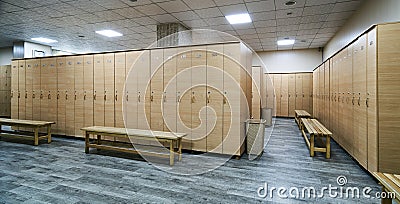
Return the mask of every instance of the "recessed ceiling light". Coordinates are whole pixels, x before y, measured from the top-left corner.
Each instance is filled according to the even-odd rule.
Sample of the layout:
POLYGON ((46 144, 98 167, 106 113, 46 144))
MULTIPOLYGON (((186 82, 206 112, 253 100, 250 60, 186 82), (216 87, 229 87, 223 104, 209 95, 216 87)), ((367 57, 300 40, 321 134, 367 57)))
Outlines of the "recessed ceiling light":
POLYGON ((296 4, 296 1, 288 1, 284 4, 287 6, 291 6, 296 4))
POLYGON ((293 45, 295 41, 295 40, 286 39, 284 40, 279 40, 278 39, 277 44, 281 46, 284 45, 293 45))
POLYGON ((100 31, 94 31, 98 34, 103 35, 107 37, 118 37, 124 35, 120 33, 112 30, 102 30, 100 31))
POLYGON ((59 41, 50 39, 47 38, 40 37, 38 38, 31 38, 31 40, 32 40, 45 43, 54 43, 59 41))
POLYGON ((229 23, 232 24, 237 24, 248 23, 252 22, 250 15, 247 13, 241 13, 243 14, 238 14, 225 16, 229 23))

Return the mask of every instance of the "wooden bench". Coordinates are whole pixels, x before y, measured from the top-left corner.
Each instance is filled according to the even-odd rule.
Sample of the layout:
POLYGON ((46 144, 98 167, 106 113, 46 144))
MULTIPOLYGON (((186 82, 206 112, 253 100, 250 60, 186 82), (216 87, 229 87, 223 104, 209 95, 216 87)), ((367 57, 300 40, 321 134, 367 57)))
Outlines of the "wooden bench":
POLYGON ((1 135, 5 134, 9 136, 27 138, 26 136, 32 136, 28 134, 23 134, 24 132, 23 131, 17 132, 11 132, 3 131, 2 128, 3 125, 12 126, 16 126, 29 128, 33 128, 34 130, 33 136, 34 138, 34 144, 36 147, 39 143, 39 139, 47 139, 47 143, 51 143, 51 125, 56 123, 54 122, 40 121, 26 120, 12 119, 0 118, 0 135, 1 135), (39 136, 39 128, 43 128, 41 127, 47 128, 47 134, 42 136, 39 136))
POLYGON ((330 138, 332 134, 332 133, 323 126, 320 122, 315 119, 303 118, 301 118, 301 130, 305 140, 310 150, 310 156, 312 157, 314 156, 314 152, 325 152, 326 154, 326 158, 330 159, 330 138), (324 143, 321 138, 326 136, 325 147, 315 147, 315 141, 316 137, 321 143, 324 143), (308 139, 308 138, 305 131, 307 131, 310 135, 310 139, 308 139))
POLYGON ((311 118, 311 116, 307 111, 303 110, 295 110, 295 120, 299 127, 300 130, 301 128, 301 120, 299 119, 304 118, 311 118))
POLYGON ((385 198, 381 198, 381 203, 384 204, 391 204, 393 199, 397 201, 397 203, 400 203, 400 175, 390 174, 387 173, 373 172, 373 176, 379 181, 382 186, 382 193, 385 193, 385 198), (391 193, 392 197, 389 197, 391 193))
POLYGON ((108 150, 120 151, 124 152, 131 153, 156 156, 169 157, 171 167, 174 163, 175 153, 177 153, 179 157, 179 161, 181 161, 182 155, 182 138, 186 136, 186 133, 177 133, 157 131, 135 129, 131 129, 110 127, 96 126, 88 127, 80 129, 85 132, 85 153, 89 153, 89 148, 103 149, 108 150), (156 140, 160 142, 169 142, 169 149, 168 154, 160 152, 153 151, 139 150, 134 149, 133 146, 129 147, 119 147, 111 145, 106 145, 101 143, 102 139, 102 136, 107 136, 127 138, 132 139, 136 138, 146 140, 156 140), (90 135, 97 136, 97 140, 93 143, 90 142, 90 135), (175 152, 174 143, 178 148, 175 152))

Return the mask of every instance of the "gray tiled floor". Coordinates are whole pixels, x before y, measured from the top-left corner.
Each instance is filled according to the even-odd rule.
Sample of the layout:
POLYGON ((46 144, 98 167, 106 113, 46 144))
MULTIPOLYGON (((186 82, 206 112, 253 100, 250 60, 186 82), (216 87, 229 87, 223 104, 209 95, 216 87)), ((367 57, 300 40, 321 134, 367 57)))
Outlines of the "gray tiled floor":
MULTIPOLYGON (((84 154, 84 142, 80 140, 57 138, 50 144, 42 144, 36 147, 32 146, 31 142, 17 141, 3 138, 0 142, 0 203, 175 203, 255 203, 272 201, 279 203, 352 203, 356 202, 369 203, 379 203, 381 200, 361 198, 357 199, 329 198, 327 191, 324 198, 306 198, 290 199, 278 198, 276 191, 274 197, 258 198, 257 189, 267 181, 269 187, 284 187, 288 189, 292 187, 313 187, 318 190, 330 184, 335 187, 340 187, 335 180, 341 175, 346 176, 348 183, 343 187, 358 187, 362 190, 366 185, 373 189, 371 195, 379 191, 379 187, 375 180, 358 166, 335 142, 332 146, 332 159, 325 159, 324 154, 320 153, 313 158, 309 157, 309 153, 304 141, 293 119, 277 119, 274 130, 266 129, 273 133, 263 155, 257 160, 249 161, 245 154, 240 160, 232 159, 219 168, 203 174, 191 176, 183 176, 166 172, 159 169, 135 156, 103 151, 98 154, 95 149, 92 154, 84 154)), ((192 155, 185 153, 183 157, 183 162, 177 164, 177 168, 189 161, 192 155)), ((214 157, 207 157, 206 160, 213 161, 214 157)))

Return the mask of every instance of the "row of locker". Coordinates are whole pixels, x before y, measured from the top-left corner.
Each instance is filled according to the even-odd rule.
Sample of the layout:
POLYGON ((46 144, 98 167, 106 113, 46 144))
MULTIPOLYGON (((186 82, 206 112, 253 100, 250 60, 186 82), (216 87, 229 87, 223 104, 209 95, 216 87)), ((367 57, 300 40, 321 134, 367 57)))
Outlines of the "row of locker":
POLYGON ((400 44, 392 44, 400 40, 397 34, 400 30, 400 23, 379 25, 358 37, 355 41, 318 67, 313 73, 314 87, 314 117, 318 118, 325 126, 333 132, 333 138, 366 169, 372 172, 376 171, 394 173, 400 173, 400 154, 398 150, 400 141, 397 135, 400 131, 400 119, 398 115, 400 104, 398 91, 400 87, 399 77, 400 72, 397 68, 400 64, 397 58, 400 53, 400 44))
POLYGON ((281 117, 294 117, 294 110, 305 110, 311 114, 312 114, 312 85, 313 87, 312 73, 297 73, 277 74, 265 74, 266 93, 265 98, 267 108, 273 108, 274 116, 281 117))
POLYGON ((82 137, 81 127, 94 126, 123 127, 189 133, 183 142, 183 149, 237 155, 243 154, 244 130, 244 121, 250 116, 249 103, 251 99, 251 51, 241 43, 222 44, 122 52, 36 59, 13 60, 12 65, 12 118, 52 121, 56 121, 54 133, 58 134, 82 137))
POLYGON ((10 117, 11 115, 11 105, 10 101, 11 87, 11 66, 9 65, 4 65, 0 66, 0 117, 10 117))

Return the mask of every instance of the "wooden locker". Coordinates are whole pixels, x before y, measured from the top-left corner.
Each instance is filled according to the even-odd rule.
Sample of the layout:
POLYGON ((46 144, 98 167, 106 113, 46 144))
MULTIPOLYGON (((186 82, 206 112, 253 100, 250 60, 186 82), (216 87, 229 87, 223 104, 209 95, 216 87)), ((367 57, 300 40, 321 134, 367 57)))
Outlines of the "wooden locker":
POLYGON ((317 105, 318 101, 317 96, 317 89, 318 85, 317 87, 318 79, 317 75, 318 73, 318 66, 313 72, 313 76, 312 78, 313 82, 313 86, 312 88, 313 92, 312 96, 313 100, 312 101, 313 105, 312 110, 314 111, 312 111, 313 113, 312 114, 314 118, 317 118, 317 105))
POLYGON ((176 77, 177 55, 177 48, 171 48, 167 49, 164 49, 164 58, 163 81, 163 92, 162 107, 164 123, 164 131, 176 132, 177 108, 177 99, 176 80, 173 78, 176 77))
MULTIPOLYGON (((18 60, 18 76, 19 83, 18 81, 18 93, 19 97, 18 108, 18 118, 23 120, 26 119, 26 111, 25 107, 26 97, 25 80, 26 82, 25 75, 25 60, 18 60)), ((25 130, 25 128, 18 128, 20 129, 25 130)))
POLYGON ((366 62, 367 70, 367 95, 365 100, 365 104, 367 107, 367 131, 368 135, 367 146, 368 151, 367 156, 368 161, 367 164, 369 172, 374 172, 378 171, 378 142, 377 121, 378 117, 377 112, 377 44, 376 27, 374 29, 368 32, 367 41, 367 64, 366 62))
POLYGON ((275 101, 274 92, 273 79, 273 75, 271 74, 265 74, 266 82, 266 95, 267 101, 266 105, 268 109, 269 108, 273 110, 275 110, 275 101))
MULTIPOLYGON (((94 126, 94 60, 93 55, 84 55, 83 58, 83 96, 84 118, 84 122, 83 126, 86 127, 94 126)), ((93 138, 96 136, 90 136, 93 138)))
POLYGON ((352 46, 350 46, 344 50, 344 58, 342 66, 343 88, 343 97, 342 101, 343 109, 342 117, 343 123, 343 131, 341 135, 343 135, 343 147, 353 156, 353 141, 354 143, 353 134, 353 127, 352 120, 353 116, 352 93, 352 46))
MULTIPOLYGON (((45 96, 47 98, 48 102, 48 120, 52 122, 56 122, 57 120, 57 108, 58 110, 57 103, 57 73, 56 58, 49 58, 49 66, 48 71, 49 71, 48 75, 47 84, 47 92, 45 96)), ((52 129, 56 127, 56 126, 52 128, 52 129)))
POLYGON ((75 124, 74 120, 75 118, 75 99, 74 101, 75 93, 74 66, 74 57, 72 56, 68 56, 67 58, 66 56, 65 76, 64 76, 66 92, 65 90, 65 103, 66 121, 66 125, 65 134, 69 136, 71 136, 75 135, 75 124))
POLYGON ((252 93, 251 97, 252 101, 252 113, 251 117, 255 119, 260 119, 261 117, 262 99, 263 101, 262 96, 263 94, 260 93, 264 90, 262 90, 263 74, 263 70, 261 66, 256 66, 252 67, 252 93))
POLYGON ((366 108, 365 103, 361 103, 366 100, 367 76, 367 68, 366 64, 367 60, 367 54, 366 50, 367 36, 363 35, 354 43, 353 50, 353 81, 352 79, 353 93, 354 93, 352 101, 353 107, 354 121, 353 125, 354 145, 354 156, 359 163, 365 168, 367 168, 367 112, 366 108))
POLYGON ((138 76, 137 72, 132 68, 138 66, 138 65, 134 66, 134 65, 137 61, 137 60, 142 53, 141 51, 132 51, 126 53, 126 70, 125 68, 126 74, 126 84, 124 88, 124 107, 126 115, 124 115, 125 123, 125 127, 128 128, 138 128, 138 103, 137 94, 138 76))
POLYGON ((289 103, 288 98, 288 84, 289 78, 288 74, 282 74, 281 85, 281 110, 280 112, 282 117, 286 117, 290 116, 288 114, 289 103))
POLYGON ((84 58, 81 54, 81 56, 75 56, 73 57, 74 67, 74 94, 73 92, 74 102, 74 136, 79 137, 84 137, 83 133, 80 129, 84 127, 84 58))
MULTIPOLYGON (((313 114, 312 105, 313 104, 312 99, 312 91, 313 93, 312 86, 313 81, 312 76, 312 74, 310 73, 305 73, 303 74, 302 75, 302 93, 299 93, 299 98, 300 96, 302 106, 304 110, 305 110, 312 115, 313 114)), ((300 100, 299 101, 300 103, 300 100)))
POLYGON ((306 92, 305 94, 305 90, 303 86, 303 81, 305 82, 304 86, 306 84, 305 79, 306 74, 300 73, 296 73, 295 76, 295 109, 298 110, 304 110, 308 112, 308 106, 306 109, 306 105, 305 103, 303 107, 303 101, 304 97, 302 97, 306 94, 309 94, 306 92))
POLYGON ((105 106, 104 99, 104 54, 95 54, 94 57, 94 93, 93 97, 94 103, 94 125, 97 126, 105 126, 104 111, 105 106))
MULTIPOLYGON (((151 93, 147 90, 150 83, 150 51, 145 49, 140 55, 134 67, 134 73, 138 74, 137 86, 137 90, 138 116, 138 128, 147 130, 150 129, 151 118, 150 116, 151 112, 151 108, 150 97, 151 93)), ((159 119, 162 120, 162 118, 159 119)))
MULTIPOLYGON (((223 142, 223 113, 224 101, 223 88, 224 90, 223 75, 224 68, 223 59, 223 45, 208 45, 207 48, 207 97, 206 101, 207 103, 207 133, 209 133, 207 136, 207 152, 220 153, 220 155, 223 151, 222 140, 223 142)), ((262 80, 261 76, 264 74, 261 71, 261 67, 258 67, 258 74, 254 75, 257 79, 262 80)), ((253 113, 256 112, 253 108, 253 113)))
POLYGON ((192 78, 191 70, 192 62, 192 56, 191 47, 183 47, 178 50, 177 61, 177 94, 178 99, 177 114, 178 112, 177 119, 177 132, 181 132, 189 134, 183 138, 182 143, 183 149, 190 150, 192 149, 192 143, 191 145, 192 135, 192 117, 191 113, 192 113, 191 105, 192 105, 191 101, 192 91, 191 92, 192 78))
POLYGON ((11 63, 11 118, 14 119, 18 119, 18 87, 19 83, 18 76, 18 61, 14 60, 11 63))
POLYGON ((33 118, 32 112, 33 110, 32 96, 33 84, 33 68, 36 60, 34 59, 28 59, 30 60, 26 60, 25 79, 26 79, 25 84, 26 94, 25 92, 26 100, 25 111, 26 113, 25 118, 28 120, 32 120, 33 118))
POLYGON ((50 114, 48 108, 49 104, 47 96, 48 90, 48 86, 49 82, 48 79, 50 75, 49 72, 50 66, 50 62, 51 58, 44 58, 40 59, 41 64, 40 71, 40 91, 39 95, 40 101, 40 120, 43 121, 49 121, 48 115, 50 114))
MULTIPOLYGON (((114 53, 107 53, 109 54, 104 54, 104 92, 103 96, 104 98, 104 122, 105 126, 110 127, 114 127, 115 125, 115 105, 114 101, 115 101, 114 97, 115 87, 114 77, 115 69, 114 71, 115 64, 114 53)), ((114 140, 114 137, 110 137, 109 140, 114 140)))
POLYGON ((292 73, 293 74, 288 74, 288 116, 290 117, 294 117, 295 115, 294 110, 295 112, 296 106, 296 74, 292 73))
POLYGON ((125 127, 124 123, 123 110, 123 102, 122 104, 123 98, 123 91, 125 83, 126 72, 125 68, 126 64, 126 61, 125 52, 118 52, 120 53, 115 53, 115 79, 114 77, 115 85, 115 115, 115 127, 121 127, 121 128, 125 127))
POLYGON ((57 79, 58 83, 57 92, 57 118, 55 132, 56 134, 65 135, 66 133, 66 93, 68 84, 66 83, 65 78, 67 72, 66 71, 66 61, 65 57, 58 57, 56 58, 57 72, 57 79))
POLYGON ((330 110, 329 103, 330 94, 329 91, 329 86, 330 88, 329 80, 330 66, 329 61, 326 61, 324 64, 325 69, 324 76, 324 110, 323 110, 325 114, 324 115, 324 124, 326 128, 330 129, 329 117, 329 108, 330 110))
POLYGON ((207 126, 207 110, 203 108, 206 107, 207 89, 206 85, 207 81, 206 67, 207 59, 206 47, 200 46, 195 46, 192 51, 192 95, 192 137, 192 150, 205 152, 207 150, 206 146, 207 126))
POLYGON ((282 96, 281 89, 282 85, 281 80, 282 82, 282 78, 281 74, 273 74, 273 81, 274 89, 275 95, 274 93, 275 101, 275 116, 282 116, 281 111, 281 102, 282 96))
POLYGON ((164 125, 162 103, 163 105, 163 96, 164 86, 163 88, 164 83, 163 79, 164 73, 164 62, 165 64, 164 55, 164 50, 162 49, 151 50, 151 81, 150 99, 151 109, 150 120, 151 126, 150 124, 152 130, 163 131, 164 125))
POLYGON ((330 65, 330 75, 329 79, 330 83, 330 124, 331 127, 330 130, 332 133, 332 137, 336 142, 337 137, 336 132, 336 115, 337 117, 336 108, 336 80, 335 82, 336 76, 335 78, 336 71, 333 71, 336 69, 334 61, 334 59, 330 59, 329 61, 330 65))
POLYGON ((37 59, 34 63, 32 71, 32 76, 33 80, 32 85, 32 108, 33 106, 32 113, 32 119, 35 120, 39 120, 41 119, 40 100, 41 80, 41 60, 39 59, 37 59))

